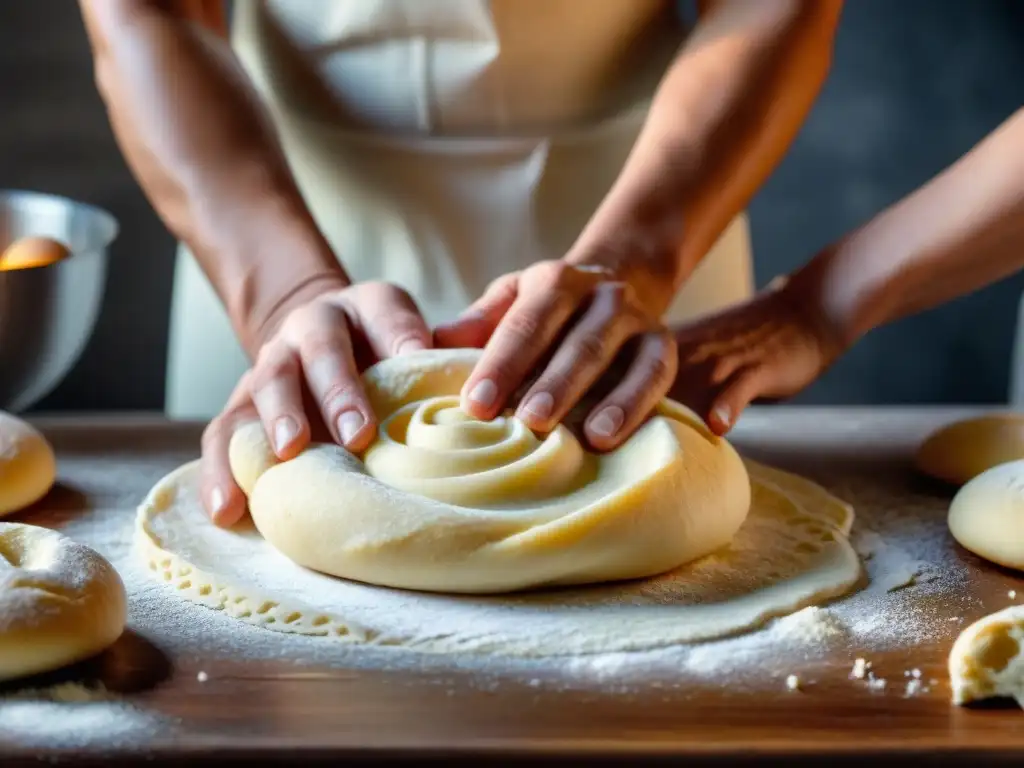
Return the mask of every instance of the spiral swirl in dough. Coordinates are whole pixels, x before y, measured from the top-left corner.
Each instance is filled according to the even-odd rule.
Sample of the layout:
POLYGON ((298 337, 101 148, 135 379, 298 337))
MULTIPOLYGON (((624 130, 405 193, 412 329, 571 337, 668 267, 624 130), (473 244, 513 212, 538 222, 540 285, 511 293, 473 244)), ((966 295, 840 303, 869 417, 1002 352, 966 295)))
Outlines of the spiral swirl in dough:
POLYGON ((297 564, 331 575, 389 587, 459 593, 498 593, 552 585, 570 585, 640 578, 665 572, 726 546, 747 516, 752 496, 744 463, 728 442, 711 434, 695 414, 675 402, 663 400, 655 413, 621 448, 601 455, 585 450, 571 430, 563 425, 540 437, 510 414, 485 423, 471 418, 459 407, 459 391, 480 355, 478 350, 426 351, 384 361, 364 372, 364 386, 381 423, 377 440, 360 458, 333 444, 315 444, 290 461, 277 463, 259 423, 244 426, 231 442, 231 470, 248 497, 252 520, 266 540, 297 564))

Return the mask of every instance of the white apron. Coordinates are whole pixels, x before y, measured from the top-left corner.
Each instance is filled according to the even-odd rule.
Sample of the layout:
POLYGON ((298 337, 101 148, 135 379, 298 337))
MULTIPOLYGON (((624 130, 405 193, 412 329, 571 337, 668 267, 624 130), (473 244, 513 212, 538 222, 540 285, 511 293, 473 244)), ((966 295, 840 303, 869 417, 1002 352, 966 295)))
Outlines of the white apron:
MULTIPOLYGON (((295 178, 319 227, 355 280, 387 280, 408 290, 431 325, 454 318, 496 277, 543 259, 560 257, 567 251, 617 177, 637 136, 658 80, 684 40, 681 26, 650 39, 650 30, 668 28, 657 16, 660 0, 253 0, 235 4, 233 45, 275 118, 295 178), (647 56, 642 65, 624 64, 621 48, 632 32, 647 56)), ((168 417, 206 420, 217 414, 249 362, 236 339, 223 306, 191 255, 183 247, 178 254, 173 288, 166 404, 168 417)), ((679 322, 744 299, 754 291, 748 225, 744 214, 733 222, 694 273, 666 314, 667 322, 679 322)))

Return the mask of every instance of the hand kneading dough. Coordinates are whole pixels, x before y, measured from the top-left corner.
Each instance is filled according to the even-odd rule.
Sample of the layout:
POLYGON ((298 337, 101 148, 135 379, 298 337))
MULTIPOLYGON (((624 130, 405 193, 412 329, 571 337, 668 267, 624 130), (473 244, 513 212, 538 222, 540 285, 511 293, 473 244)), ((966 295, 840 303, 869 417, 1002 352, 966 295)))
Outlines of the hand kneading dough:
POLYGON ((948 525, 953 536, 962 546, 981 557, 1010 568, 1024 569, 1024 460, 999 465, 982 473, 963 486, 956 494, 951 502, 948 517, 948 525))
POLYGON ((919 448, 916 459, 917 466, 920 471, 939 480, 956 485, 962 485, 983 472, 997 465, 1024 458, 1024 415, 1010 414, 994 414, 952 423, 931 434, 919 448))
POLYGON ((953 703, 959 705, 991 698, 1013 698, 1024 708, 1024 653, 1021 648, 1024 641, 1024 606, 1014 605, 982 618, 962 631, 951 650, 948 663, 953 703))
POLYGON ((51 671, 98 654, 119 638, 125 625, 127 600, 124 585, 113 566, 95 551, 49 529, 22 524, 0 523, 0 681, 51 671))
POLYGON ((5 412, 0 412, 0 517, 30 506, 48 493, 56 479, 56 462, 53 450, 41 433, 27 423, 5 412))
POLYGON ((480 355, 478 350, 426 351, 383 361, 363 374, 367 393, 381 423, 379 437, 360 460, 334 444, 317 444, 292 460, 276 465, 260 424, 237 431, 230 452, 233 472, 248 497, 251 515, 262 536, 294 562, 323 573, 372 584, 416 590, 467 593, 496 593, 552 585, 570 585, 640 578, 662 573, 726 546, 747 517, 751 499, 750 483, 743 461, 725 440, 715 437, 690 410, 665 400, 653 417, 619 449, 603 455, 587 452, 564 425, 541 439, 512 415, 484 423, 470 418, 459 407, 459 391, 480 355))

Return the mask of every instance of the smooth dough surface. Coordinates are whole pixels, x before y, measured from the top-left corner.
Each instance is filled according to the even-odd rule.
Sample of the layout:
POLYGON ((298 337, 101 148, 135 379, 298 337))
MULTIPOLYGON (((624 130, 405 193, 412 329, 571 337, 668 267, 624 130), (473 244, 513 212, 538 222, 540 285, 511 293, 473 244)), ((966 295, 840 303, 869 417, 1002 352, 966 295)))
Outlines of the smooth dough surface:
POLYGON ((979 619, 962 631, 951 649, 948 664, 953 703, 959 705, 995 698, 1013 698, 1024 708, 1024 653, 1021 648, 1024 641, 1024 605, 1014 605, 979 619))
MULTIPOLYGON (((532 502, 509 505, 509 494, 490 491, 501 483, 456 486, 453 480, 438 481, 435 472, 466 473, 466 463, 497 450, 523 450, 506 436, 514 424, 480 425, 484 449, 458 448, 471 455, 402 472, 409 442, 385 442, 371 464, 401 490, 372 477, 342 450, 320 446, 308 452, 308 460, 276 464, 257 432, 233 444, 235 472, 251 493, 263 534, 249 518, 228 531, 211 524, 200 502, 198 462, 187 463, 161 480, 138 507, 135 543, 153 578, 186 599, 266 629, 432 653, 466 652, 542 656, 641 650, 713 639, 758 627, 767 620, 847 594, 861 582, 861 565, 848 540, 854 510, 817 484, 793 474, 738 457, 723 441, 709 441, 681 410, 679 421, 663 414, 649 429, 650 448, 635 474, 616 473, 581 511, 565 511, 560 502, 579 491, 566 461, 528 442, 525 489, 532 502), (730 473, 742 469, 743 487, 722 485, 740 522, 716 523, 713 534, 723 542, 703 557, 694 554, 714 538, 690 529, 705 522, 679 512, 686 500, 713 505, 707 472, 730 473), (630 569, 657 572, 652 577, 588 586, 494 594, 461 594, 382 587, 371 581, 465 588, 468 574, 476 588, 496 589, 621 575, 630 569), (295 546, 343 561, 322 564, 351 575, 343 579, 299 564, 281 549, 295 546), (652 506, 659 520, 644 521, 645 509, 621 507, 613 493, 649 500, 660 486, 665 496, 652 506), (447 502, 421 498, 410 489, 441 483, 447 502), (312 533, 287 533, 302 513, 313 519, 312 533), (640 545, 662 561, 634 562, 640 545), (447 574, 430 562, 430 555, 453 570, 447 574), (457 507, 450 502, 473 498, 473 507, 457 507), (687 561, 661 573, 675 557, 687 561), (493 575, 482 572, 484 562, 493 562, 493 575), (309 536, 320 536, 324 542, 312 548, 309 536), (691 533, 701 544, 692 550, 691 533)), ((464 426, 464 419, 440 403, 396 413, 389 427, 406 436, 415 418, 425 426, 464 426)), ((376 398, 416 403, 420 376, 374 390, 376 398)), ((462 367, 455 367, 451 378, 461 382, 462 367)), ((457 430, 451 441, 469 440, 457 430)))
POLYGON ((951 534, 962 546, 983 558, 1010 568, 1024 569, 1024 459, 999 465, 980 474, 960 488, 951 501, 947 519, 951 534))
POLYGON ((28 423, 10 414, 0 411, 0 517, 13 513, 31 505, 47 494, 54 484, 56 477, 56 461, 53 449, 43 435, 28 423))
POLYGON ((916 464, 920 471, 936 479, 955 485, 962 485, 989 469, 1001 464, 1024 458, 1024 415, 1006 413, 988 415, 955 422, 936 430, 919 447, 916 457, 916 464))
POLYGON ((54 670, 98 654, 116 641, 125 628, 128 600, 123 583, 115 568, 97 552, 53 530, 25 524, 0 523, 0 681, 54 670))
POLYGON ((479 350, 428 351, 385 360, 364 373, 364 387, 380 422, 378 440, 359 458, 334 444, 317 444, 289 462, 276 464, 261 424, 251 424, 235 433, 230 452, 233 471, 248 500, 251 517, 262 536, 294 562, 327 574, 383 586, 452 593, 490 593, 648 577, 664 572, 726 546, 747 516, 750 504, 750 483, 743 462, 728 442, 714 435, 687 409, 669 401, 621 447, 604 455, 588 452, 564 424, 540 438, 511 414, 486 423, 471 418, 459 407, 459 392, 481 354, 479 350))

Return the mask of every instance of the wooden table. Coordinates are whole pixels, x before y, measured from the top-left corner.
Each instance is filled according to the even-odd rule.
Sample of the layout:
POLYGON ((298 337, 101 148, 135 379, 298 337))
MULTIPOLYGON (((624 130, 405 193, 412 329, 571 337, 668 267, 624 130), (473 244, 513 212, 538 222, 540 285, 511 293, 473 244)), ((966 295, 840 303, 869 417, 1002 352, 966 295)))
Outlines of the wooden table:
MULTIPOLYGON (((207 764, 288 762, 345 764, 437 760, 471 765, 585 758, 587 763, 713 765, 821 763, 859 765, 872 761, 972 765, 1024 761, 1024 713, 1015 708, 961 709, 950 705, 945 665, 950 643, 947 637, 875 660, 876 667, 917 668, 940 681, 926 694, 910 698, 876 695, 848 684, 849 659, 828 660, 800 673, 818 681, 811 691, 793 695, 780 686, 756 692, 735 690, 699 678, 674 687, 649 685, 620 690, 548 688, 543 680, 509 680, 490 692, 472 684, 471 673, 450 671, 443 686, 431 675, 360 670, 322 669, 298 677, 289 660, 220 664, 215 680, 197 682, 200 665, 194 659, 161 657, 160 639, 128 635, 109 655, 66 675, 96 674, 139 706, 179 719, 179 729, 109 753, 0 745, 0 765, 35 764, 39 759, 71 764, 171 763, 186 758, 207 764)), ((907 458, 920 437, 936 426, 978 409, 775 409, 757 409, 745 418, 734 440, 743 451, 814 476, 820 468, 855 467, 897 497, 908 489, 933 495, 938 525, 952 492, 927 485, 910 470, 907 458)), ((154 457, 170 469, 195 455, 200 427, 149 420, 73 420, 40 419, 67 467, 75 467, 75 457, 99 451, 125 451, 154 457)), ((1004 604, 1008 588, 1024 589, 1024 580, 960 552, 973 577, 961 588, 978 599, 970 621, 1004 604)), ((46 504, 62 509, 84 502, 60 489, 46 504)))

